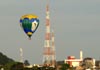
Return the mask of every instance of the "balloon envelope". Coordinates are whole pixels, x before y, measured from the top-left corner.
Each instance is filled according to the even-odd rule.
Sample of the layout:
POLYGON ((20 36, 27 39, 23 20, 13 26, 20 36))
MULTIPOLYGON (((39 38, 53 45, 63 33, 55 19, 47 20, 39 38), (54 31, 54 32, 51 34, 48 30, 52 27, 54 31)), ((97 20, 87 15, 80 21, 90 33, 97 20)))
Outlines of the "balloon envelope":
POLYGON ((37 16, 32 14, 26 14, 28 15, 23 15, 20 19, 20 24, 22 28, 29 38, 31 39, 32 34, 36 31, 39 25, 39 20, 37 16))

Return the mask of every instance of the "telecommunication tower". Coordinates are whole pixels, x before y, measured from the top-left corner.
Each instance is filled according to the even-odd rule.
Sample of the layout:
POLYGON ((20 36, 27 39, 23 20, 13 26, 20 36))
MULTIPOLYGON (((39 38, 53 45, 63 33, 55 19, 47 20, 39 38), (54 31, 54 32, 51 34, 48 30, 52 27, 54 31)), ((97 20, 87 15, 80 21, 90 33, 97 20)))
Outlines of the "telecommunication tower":
POLYGON ((24 49, 20 48, 20 62, 24 63, 23 62, 23 50, 24 49))
POLYGON ((47 5, 46 8, 46 29, 45 40, 44 47, 43 60, 44 65, 51 66, 55 66, 55 52, 54 39, 54 33, 51 33, 50 28, 50 19, 49 12, 50 14, 49 9, 49 5, 47 5))
POLYGON ((47 5, 46 8, 46 33, 45 38, 44 51, 43 56, 44 54, 43 59, 43 61, 44 65, 50 65, 51 63, 51 56, 50 58, 51 54, 51 50, 50 43, 51 38, 50 33, 50 25, 49 12, 49 5, 47 5))

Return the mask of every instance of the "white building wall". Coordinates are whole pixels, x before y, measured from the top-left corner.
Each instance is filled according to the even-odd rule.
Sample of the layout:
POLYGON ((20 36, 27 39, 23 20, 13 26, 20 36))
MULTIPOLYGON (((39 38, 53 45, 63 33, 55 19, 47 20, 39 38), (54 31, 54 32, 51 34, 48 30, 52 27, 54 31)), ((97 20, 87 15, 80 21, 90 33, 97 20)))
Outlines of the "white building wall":
POLYGON ((80 62, 72 62, 72 66, 75 67, 79 66, 80 62))

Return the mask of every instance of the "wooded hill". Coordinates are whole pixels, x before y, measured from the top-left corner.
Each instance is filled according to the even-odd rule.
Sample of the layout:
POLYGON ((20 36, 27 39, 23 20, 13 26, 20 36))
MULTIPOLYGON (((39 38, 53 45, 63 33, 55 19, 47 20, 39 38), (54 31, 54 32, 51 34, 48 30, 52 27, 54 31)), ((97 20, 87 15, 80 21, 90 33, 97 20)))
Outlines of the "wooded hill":
POLYGON ((14 60, 8 57, 2 53, 0 51, 0 65, 4 65, 10 62, 14 62, 14 60))

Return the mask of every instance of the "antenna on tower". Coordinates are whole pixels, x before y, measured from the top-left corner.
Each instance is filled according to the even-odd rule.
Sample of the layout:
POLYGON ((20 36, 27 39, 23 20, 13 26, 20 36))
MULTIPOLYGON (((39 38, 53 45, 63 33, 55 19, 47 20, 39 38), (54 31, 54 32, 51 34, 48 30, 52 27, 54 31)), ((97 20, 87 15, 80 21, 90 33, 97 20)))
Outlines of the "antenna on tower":
POLYGON ((22 48, 18 49, 20 50, 20 62, 24 63, 23 62, 23 49, 22 48))

